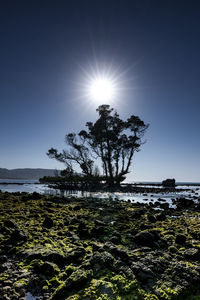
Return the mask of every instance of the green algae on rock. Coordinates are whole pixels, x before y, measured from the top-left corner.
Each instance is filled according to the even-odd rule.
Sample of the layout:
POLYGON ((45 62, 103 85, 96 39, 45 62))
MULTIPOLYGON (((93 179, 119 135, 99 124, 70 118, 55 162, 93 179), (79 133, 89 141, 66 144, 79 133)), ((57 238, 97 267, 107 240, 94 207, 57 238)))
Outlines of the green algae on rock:
POLYGON ((185 211, 179 209, 155 210, 149 205, 106 199, 77 198, 70 197, 66 198, 50 196, 38 196, 22 193, 0 193, 0 299, 25 299, 25 294, 39 295, 41 299, 66 300, 114 299, 118 300, 149 299, 153 300, 164 299, 199 299, 200 271, 200 236, 199 232, 200 218, 200 213, 197 208, 185 211))

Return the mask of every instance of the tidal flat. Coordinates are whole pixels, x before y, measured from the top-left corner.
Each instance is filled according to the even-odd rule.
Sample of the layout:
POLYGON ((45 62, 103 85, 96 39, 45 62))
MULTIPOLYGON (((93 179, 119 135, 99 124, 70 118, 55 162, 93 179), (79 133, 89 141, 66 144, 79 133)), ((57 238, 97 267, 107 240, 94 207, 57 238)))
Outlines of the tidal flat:
POLYGON ((175 209, 168 206, 154 207, 152 203, 138 203, 109 199, 102 199, 48 196, 37 194, 0 192, 0 300, 26 300, 30 299, 57 300, 88 300, 92 299, 105 300, 113 299, 122 300, 144 299, 148 300, 169 299, 200 299, 200 198, 195 197, 195 202, 191 199, 181 198, 174 199, 175 209))

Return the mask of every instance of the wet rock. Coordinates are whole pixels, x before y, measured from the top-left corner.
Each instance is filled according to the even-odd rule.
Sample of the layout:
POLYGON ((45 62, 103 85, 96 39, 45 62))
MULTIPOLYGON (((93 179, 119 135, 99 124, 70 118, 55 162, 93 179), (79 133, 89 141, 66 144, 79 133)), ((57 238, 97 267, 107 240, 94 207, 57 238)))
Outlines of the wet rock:
POLYGON ((169 209, 169 203, 160 203, 160 208, 161 208, 165 210, 169 209))
POLYGON ((175 241, 177 244, 184 245, 186 241, 186 236, 182 234, 178 234, 175 239, 175 241))
POLYGON ((176 200, 177 210, 181 210, 185 208, 190 208, 194 206, 194 201, 190 199, 182 198, 177 198, 176 200))

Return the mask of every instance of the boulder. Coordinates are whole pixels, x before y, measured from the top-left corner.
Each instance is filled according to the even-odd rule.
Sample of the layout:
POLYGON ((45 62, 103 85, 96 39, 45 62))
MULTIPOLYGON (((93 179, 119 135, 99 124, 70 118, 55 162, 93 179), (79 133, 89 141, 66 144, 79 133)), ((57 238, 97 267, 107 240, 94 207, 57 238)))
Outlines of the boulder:
POLYGON ((153 247, 155 246, 155 242, 157 242, 160 238, 159 233, 157 231, 151 230, 153 231, 145 231, 139 232, 139 233, 135 235, 134 240, 135 243, 142 246, 153 247))
POLYGON ((190 199, 182 198, 177 198, 176 201, 177 209, 179 210, 187 208, 190 208, 194 206, 194 201, 190 199))
POLYGON ((162 184, 165 188, 166 187, 174 188, 176 186, 175 181, 175 179, 167 179, 163 181, 162 180, 162 184))

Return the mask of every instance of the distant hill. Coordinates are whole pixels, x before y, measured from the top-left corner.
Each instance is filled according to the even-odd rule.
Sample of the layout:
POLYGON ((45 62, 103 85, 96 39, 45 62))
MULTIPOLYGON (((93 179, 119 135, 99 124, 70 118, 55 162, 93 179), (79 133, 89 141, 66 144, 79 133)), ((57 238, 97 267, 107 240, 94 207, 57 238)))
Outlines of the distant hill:
POLYGON ((60 172, 54 169, 43 169, 39 168, 35 169, 29 168, 11 169, 10 170, 5 168, 0 168, 0 179, 23 179, 27 180, 38 179, 44 176, 55 176, 55 175, 60 172))

